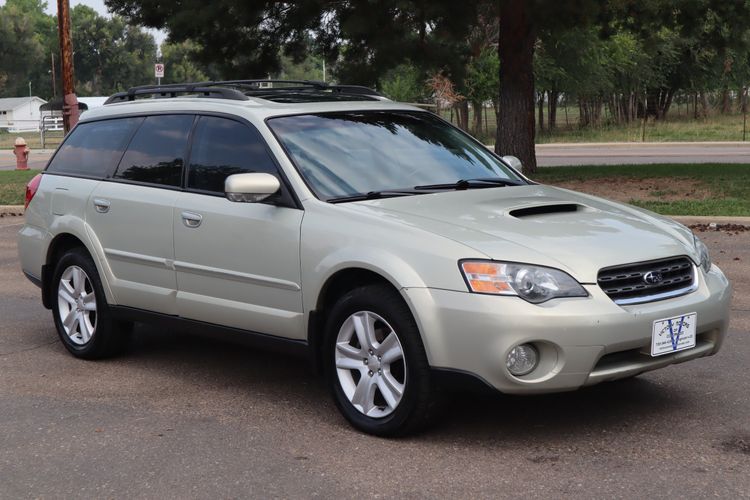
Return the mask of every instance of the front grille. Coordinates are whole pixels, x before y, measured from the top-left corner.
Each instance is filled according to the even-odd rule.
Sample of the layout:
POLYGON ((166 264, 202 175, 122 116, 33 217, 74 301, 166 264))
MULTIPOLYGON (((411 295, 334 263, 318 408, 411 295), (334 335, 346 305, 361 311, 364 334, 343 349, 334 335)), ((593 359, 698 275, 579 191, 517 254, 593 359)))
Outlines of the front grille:
POLYGON ((686 257, 675 257, 667 259, 616 266, 600 270, 597 281, 602 290, 614 301, 618 304, 624 305, 648 302, 670 298, 689 293, 695 289, 695 268, 691 260, 686 257), (648 274, 650 278, 662 277, 660 281, 656 279, 646 279, 648 274))

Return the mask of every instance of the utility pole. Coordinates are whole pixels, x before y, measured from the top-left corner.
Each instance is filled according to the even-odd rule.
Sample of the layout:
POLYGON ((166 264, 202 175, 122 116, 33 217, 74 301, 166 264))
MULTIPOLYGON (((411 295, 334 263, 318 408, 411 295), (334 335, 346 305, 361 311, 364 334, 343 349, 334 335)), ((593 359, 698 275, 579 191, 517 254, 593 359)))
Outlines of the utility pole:
POLYGON ((52 82, 53 98, 56 97, 56 74, 55 65, 54 52, 51 52, 51 72, 52 82))
POLYGON ((73 63, 73 56, 72 43, 70 29, 70 15, 69 0, 58 0, 58 28, 61 54, 60 54, 63 91, 63 120, 64 130, 66 134, 78 123, 79 114, 78 101, 75 93, 73 63))
POLYGON ((743 142, 747 141, 747 123, 748 101, 748 88, 746 85, 742 90, 741 96, 742 102, 743 124, 743 142))

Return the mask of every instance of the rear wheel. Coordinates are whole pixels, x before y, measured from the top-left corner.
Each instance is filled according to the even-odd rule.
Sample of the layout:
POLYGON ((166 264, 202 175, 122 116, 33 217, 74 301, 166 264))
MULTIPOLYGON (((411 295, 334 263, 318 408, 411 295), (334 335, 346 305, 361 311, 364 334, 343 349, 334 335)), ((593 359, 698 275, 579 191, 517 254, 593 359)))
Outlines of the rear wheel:
POLYGON ((351 424, 362 431, 379 436, 397 436, 417 431, 427 423, 433 404, 433 390, 429 367, 417 326, 408 308, 399 294, 387 285, 373 285, 358 288, 341 297, 331 311, 326 330, 326 374, 337 406, 351 424))
POLYGON ((94 262, 85 250, 76 247, 65 253, 58 262, 53 275, 52 298, 53 315, 58 334, 67 350, 76 357, 87 359, 96 359, 111 356, 121 351, 126 344, 131 325, 126 323, 116 322, 112 318, 94 262))

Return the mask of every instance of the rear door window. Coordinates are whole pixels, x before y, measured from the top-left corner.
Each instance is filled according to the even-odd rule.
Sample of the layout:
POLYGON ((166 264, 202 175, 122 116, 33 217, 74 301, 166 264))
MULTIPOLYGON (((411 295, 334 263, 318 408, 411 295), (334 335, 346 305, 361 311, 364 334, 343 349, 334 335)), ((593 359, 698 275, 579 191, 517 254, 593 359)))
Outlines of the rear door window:
POLYGON ((175 187, 181 186, 182 172, 189 136, 194 120, 194 115, 158 115, 147 117, 132 139, 118 167, 115 177, 124 180, 175 187))
POLYGON ((188 189, 218 193, 224 193, 224 182, 229 175, 254 172, 269 173, 278 177, 277 168, 266 148, 265 141, 257 130, 237 121, 218 117, 202 116, 199 121, 194 135, 188 173, 188 189))
POLYGON ((143 121, 143 117, 134 117, 81 123, 74 129, 55 155, 46 170, 51 173, 67 174, 98 178, 103 178, 111 176, 124 152, 128 142, 137 128, 143 121))

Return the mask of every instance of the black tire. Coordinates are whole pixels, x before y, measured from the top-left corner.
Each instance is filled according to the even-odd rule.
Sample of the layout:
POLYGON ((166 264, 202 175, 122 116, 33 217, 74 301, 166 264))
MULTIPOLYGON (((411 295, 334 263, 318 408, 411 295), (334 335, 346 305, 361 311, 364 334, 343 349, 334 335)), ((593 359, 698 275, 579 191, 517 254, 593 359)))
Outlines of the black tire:
MULTIPOLYGON (((427 358, 417 325, 408 307, 398 292, 388 285, 370 285, 354 289, 341 297, 332 308, 328 316, 324 346, 324 367, 327 383, 331 389, 335 403, 346 419, 356 428, 366 433, 383 437, 393 437, 411 434, 423 429, 430 421, 435 404, 434 387, 427 358), (387 322, 397 336, 403 353, 403 391, 400 401, 387 416, 376 418, 366 415, 354 406, 343 389, 336 365, 337 338, 345 323, 350 316, 363 311, 374 313, 387 322)), ((366 372, 360 377, 367 377, 366 372)), ((353 369, 346 371, 357 372, 353 369)))
MULTIPOLYGON (((115 321, 112 317, 101 283, 100 277, 92 258, 85 249, 79 247, 68 250, 58 261, 53 274, 53 281, 50 289, 53 317, 58 334, 65 348, 75 357, 92 360, 110 357, 119 353, 125 348, 133 324, 115 321), (81 323, 82 317, 73 325, 73 330, 81 332, 74 340, 68 333, 61 317, 61 307, 68 307, 61 304, 58 295, 61 280, 66 271, 76 269, 82 270, 85 274, 83 290, 87 296, 93 293, 95 300, 95 312, 81 311, 90 318, 89 323, 93 329, 87 327, 87 332, 91 331, 89 338, 84 340, 81 323)), ((64 310, 62 314, 67 315, 64 310)))

